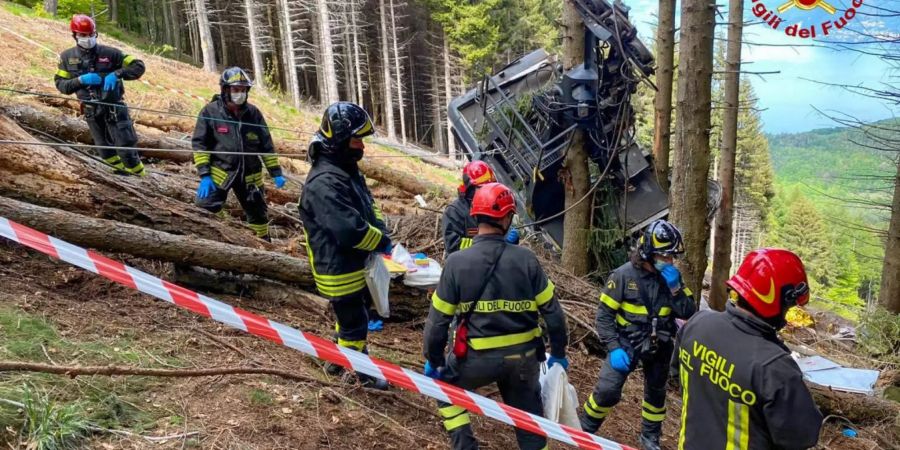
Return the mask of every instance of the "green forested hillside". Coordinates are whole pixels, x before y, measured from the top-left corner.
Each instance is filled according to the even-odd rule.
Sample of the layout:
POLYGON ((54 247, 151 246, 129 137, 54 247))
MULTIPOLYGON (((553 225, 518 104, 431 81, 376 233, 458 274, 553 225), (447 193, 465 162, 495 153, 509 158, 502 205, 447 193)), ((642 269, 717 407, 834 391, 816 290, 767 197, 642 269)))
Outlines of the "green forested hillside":
MULTIPOLYGON (((892 186, 888 181, 896 168, 890 154, 866 147, 871 145, 864 132, 851 128, 827 128, 801 133, 768 136, 776 178, 777 195, 773 203, 766 241, 770 244, 787 247, 801 255, 810 274, 814 297, 822 305, 849 317, 855 317, 865 301, 876 296, 880 278, 883 255, 883 242, 879 232, 887 229, 888 211, 878 205, 889 204, 892 186)), ((878 128, 888 122, 871 125, 878 128)))

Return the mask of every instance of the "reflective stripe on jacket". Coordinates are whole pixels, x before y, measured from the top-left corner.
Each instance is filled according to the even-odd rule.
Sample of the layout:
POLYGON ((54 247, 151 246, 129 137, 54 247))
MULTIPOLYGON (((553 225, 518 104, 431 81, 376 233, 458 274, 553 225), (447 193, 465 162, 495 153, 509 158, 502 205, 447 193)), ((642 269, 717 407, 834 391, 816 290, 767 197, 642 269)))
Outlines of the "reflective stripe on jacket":
POLYGON ((712 448, 733 450, 806 449, 816 445, 823 419, 803 381, 802 373, 773 328, 729 302, 725 312, 703 311, 687 322, 678 335, 683 408, 681 418, 682 427, 679 433, 679 449, 703 450, 712 448))
POLYGON ((562 309, 554 294, 554 285, 548 280, 535 255, 526 248, 506 243, 504 237, 499 235, 480 235, 475 237, 473 245, 465 251, 452 254, 446 261, 437 289, 433 295, 425 332, 425 357, 436 364, 443 365, 449 325, 455 315, 474 309, 469 318, 468 333, 468 346, 475 350, 488 350, 528 344, 541 345, 542 330, 539 326, 539 317, 543 317, 546 324, 553 356, 564 357, 567 338, 565 319, 562 309), (490 280, 479 299, 479 289, 483 286, 491 265, 499 251, 499 246, 506 246, 490 280))
POLYGON ((380 210, 375 204, 362 176, 355 167, 350 168, 342 167, 323 157, 318 157, 308 175, 300 199, 299 211, 306 236, 307 250, 317 288, 323 296, 334 298, 356 293, 365 287, 364 269, 367 257, 372 251, 383 251, 390 241, 380 210))

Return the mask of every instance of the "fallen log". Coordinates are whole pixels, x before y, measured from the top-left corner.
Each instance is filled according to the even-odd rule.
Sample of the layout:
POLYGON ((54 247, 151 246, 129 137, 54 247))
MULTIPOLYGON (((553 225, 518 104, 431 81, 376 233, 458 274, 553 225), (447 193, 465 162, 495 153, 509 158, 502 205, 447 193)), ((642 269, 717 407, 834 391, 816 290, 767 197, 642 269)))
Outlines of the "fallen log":
POLYGON ((359 164, 361 170, 367 178, 373 179, 396 187, 408 193, 422 195, 429 199, 441 198, 448 199, 453 198, 457 194, 451 189, 447 187, 419 179, 408 173, 396 170, 385 164, 364 158, 359 164))
MULTIPOLYGON (((254 236, 239 224, 229 224, 215 219, 213 215, 193 205, 193 190, 197 185, 181 177, 152 174, 145 178, 114 175, 102 164, 73 151, 57 151, 54 147, 5 144, 0 152, 0 195, 95 217, 109 219, 176 234, 192 234, 206 238, 249 247, 272 248, 268 244, 254 236)), ((6 116, 0 115, 0 139, 31 141, 35 139, 6 116)))
POLYGON ((0 196, 0 215, 76 245, 119 253, 125 253, 140 257, 233 272, 252 274, 305 287, 313 286, 312 274, 307 261, 271 251, 258 250, 189 236, 177 235, 146 228, 103 219, 98 219, 56 209, 37 206, 0 196))
POLYGON ((814 400, 824 415, 834 414, 844 417, 856 424, 879 423, 891 422, 900 430, 900 404, 872 396, 835 391, 815 384, 807 383, 814 400))

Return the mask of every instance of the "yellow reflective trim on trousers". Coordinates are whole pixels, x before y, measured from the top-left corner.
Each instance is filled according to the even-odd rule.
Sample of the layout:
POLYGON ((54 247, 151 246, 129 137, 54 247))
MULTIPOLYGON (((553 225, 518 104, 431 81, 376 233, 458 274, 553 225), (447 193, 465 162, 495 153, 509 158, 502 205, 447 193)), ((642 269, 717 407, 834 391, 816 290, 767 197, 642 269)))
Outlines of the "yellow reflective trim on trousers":
POLYGON ((375 249, 380 241, 383 235, 381 231, 370 224, 368 229, 365 235, 362 239, 354 248, 366 251, 371 251, 375 249))
POLYGON ((455 417, 467 411, 463 408, 456 405, 451 405, 445 407, 439 408, 439 412, 443 419, 450 419, 455 417))
POLYGON ((689 405, 689 375, 684 365, 680 365, 679 370, 682 389, 682 397, 681 426, 679 433, 678 450, 684 450, 687 414, 689 405))
POLYGON ((627 302, 621 302, 621 309, 629 313, 639 315, 648 315, 648 311, 646 307, 642 305, 638 305, 633 303, 627 302))
POLYGON ((473 239, 464 237, 463 239, 462 237, 460 242, 459 249, 461 250, 466 249, 472 246, 473 242, 473 239))
POLYGON ((632 323, 627 320, 622 316, 618 314, 617 313, 615 318, 617 323, 622 326, 628 326, 632 324, 632 323))
POLYGON ((642 417, 648 421, 653 422, 661 422, 665 420, 665 413, 651 413, 645 410, 642 410, 642 417))
POLYGON ((125 168, 127 171, 135 175, 140 176, 145 176, 145 167, 142 162, 139 161, 138 164, 133 167, 128 168, 128 167, 125 168))
POLYGON ((432 296, 432 305, 435 309, 444 314, 448 316, 453 316, 456 312, 458 306, 445 301, 438 296, 436 290, 432 296))
POLYGON ((269 233, 269 227, 268 223, 264 224, 254 224, 250 223, 252 224, 248 224, 248 227, 255 232, 255 234, 259 237, 267 236, 269 233))
POLYGON ((620 307, 620 303, 605 293, 601 293, 600 297, 600 301, 614 311, 617 311, 620 307))
POLYGON ((123 60, 123 67, 126 67, 133 63, 136 59, 134 56, 130 55, 125 55, 125 57, 123 60))
POLYGON ((542 335, 540 327, 525 332, 491 337, 469 338, 470 347, 475 350, 482 350, 506 347, 528 342, 542 335))
POLYGON ((74 75, 69 72, 66 71, 61 69, 57 69, 56 75, 62 78, 69 79, 75 78, 74 77, 74 75))
POLYGON ((672 307, 662 307, 660 310, 658 315, 661 317, 665 317, 671 314, 672 309, 670 308, 672 307))
POLYGON ((548 280, 547 287, 537 295, 535 299, 538 306, 542 306, 548 302, 553 298, 555 287, 552 281, 548 280))
POLYGON ((657 413, 663 413, 667 410, 665 406, 658 407, 654 406, 646 401, 642 401, 642 408, 650 412, 657 413))
POLYGON ((747 450, 749 446, 749 407, 745 404, 728 400, 728 415, 726 445, 726 450, 747 450))
POLYGON ((346 340, 338 337, 338 345, 342 347, 349 348, 359 351, 363 351, 366 344, 366 340, 346 340))
POLYGON ((227 172, 215 166, 211 166, 210 169, 212 177, 214 182, 217 186, 221 186, 227 180, 228 176, 227 172))
POLYGON ((608 407, 603 407, 598 405, 591 394, 586 401, 583 406, 584 411, 591 417, 597 419, 604 419, 612 409, 612 406, 608 407))
MULTIPOLYGON (((533 300, 522 300, 518 301, 510 300, 499 299, 495 300, 478 300, 475 312, 482 313, 507 312, 515 313, 530 312, 535 312, 539 309, 537 303, 533 300)), ((465 302, 458 305, 461 312, 468 312, 476 302, 465 302)))
POLYGON ((448 419, 443 421, 443 425, 447 431, 451 431, 469 424, 470 420, 469 414, 466 412, 452 419, 448 419))

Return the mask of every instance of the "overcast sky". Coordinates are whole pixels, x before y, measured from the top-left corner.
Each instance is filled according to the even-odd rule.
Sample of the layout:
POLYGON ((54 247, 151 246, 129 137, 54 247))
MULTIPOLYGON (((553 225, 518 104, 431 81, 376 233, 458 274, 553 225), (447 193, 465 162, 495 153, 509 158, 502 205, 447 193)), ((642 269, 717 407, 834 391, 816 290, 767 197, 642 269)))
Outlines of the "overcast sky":
MULTIPOLYGON (((882 102, 846 92, 842 89, 820 84, 814 81, 867 86, 873 88, 883 88, 886 81, 900 84, 900 63, 892 67, 878 58, 826 47, 825 42, 850 42, 869 39, 852 30, 896 38, 900 36, 900 18, 886 19, 867 16, 878 12, 864 4, 845 29, 833 32, 827 37, 821 38, 821 23, 827 20, 838 20, 852 3, 847 0, 828 0, 838 11, 832 16, 819 7, 809 12, 793 8, 779 15, 785 20, 777 31, 758 23, 745 29, 744 40, 748 42, 785 45, 778 47, 745 45, 742 51, 745 71, 781 71, 777 74, 759 76, 748 75, 758 96, 765 131, 769 133, 798 132, 818 128, 837 126, 834 122, 817 112, 815 108, 832 113, 840 111, 865 120, 877 120, 900 116, 900 109, 895 105, 893 111, 882 102), (785 27, 790 22, 805 25, 817 24, 817 38, 820 42, 785 35, 785 27)), ((641 38, 649 45, 656 24, 657 0, 624 0, 631 8, 630 19, 638 26, 641 38)), ((758 0, 771 9, 775 9, 786 0, 758 0)), ((746 1, 745 22, 755 19, 750 9, 754 3, 746 1)), ((724 5, 722 14, 727 14, 727 2, 717 2, 724 5)), ((717 22, 724 22, 728 18, 720 17, 717 22)))

